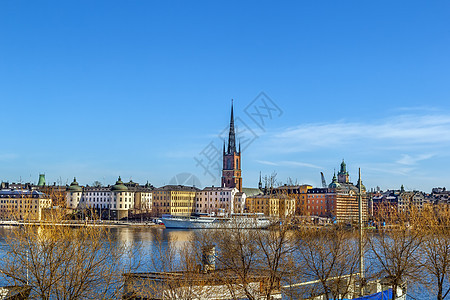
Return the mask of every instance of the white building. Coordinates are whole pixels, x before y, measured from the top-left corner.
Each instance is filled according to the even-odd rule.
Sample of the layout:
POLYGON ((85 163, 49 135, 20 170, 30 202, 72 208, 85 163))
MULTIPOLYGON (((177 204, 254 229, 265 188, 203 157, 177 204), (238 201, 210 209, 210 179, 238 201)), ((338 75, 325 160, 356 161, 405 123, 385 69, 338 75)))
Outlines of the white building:
POLYGON ((116 219, 120 219, 128 216, 129 212, 146 212, 151 211, 152 201, 151 190, 132 182, 124 184, 119 176, 115 185, 109 186, 82 187, 77 183, 75 179, 67 189, 66 194, 66 204, 67 208, 75 210, 80 209, 94 209, 100 213, 104 218, 116 219))
POLYGON ((244 208, 245 202, 245 193, 240 193, 237 188, 221 187, 207 187, 202 190, 197 192, 196 195, 194 207, 194 212, 199 213, 204 213, 221 216, 226 216, 235 213, 242 213, 244 208))

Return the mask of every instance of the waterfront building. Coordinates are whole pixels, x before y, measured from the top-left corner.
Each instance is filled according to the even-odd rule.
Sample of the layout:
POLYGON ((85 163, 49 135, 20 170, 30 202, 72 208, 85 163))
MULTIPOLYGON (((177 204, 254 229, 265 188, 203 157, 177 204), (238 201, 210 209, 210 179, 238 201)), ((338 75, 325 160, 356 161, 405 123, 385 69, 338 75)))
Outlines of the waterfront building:
POLYGON ((111 191, 109 207, 112 218, 116 219, 120 219, 128 217, 129 211, 134 208, 134 192, 130 191, 127 186, 126 187, 119 175, 118 181, 117 179, 116 184, 111 187, 111 191))
POLYGON ((53 183, 53 185, 47 185, 39 186, 35 189, 47 195, 52 201, 52 205, 56 207, 65 207, 66 189, 67 188, 64 184, 64 186, 60 185, 56 185, 56 183, 53 183))
POLYGON ((234 209, 233 213, 240 214, 244 213, 246 200, 247 194, 246 196, 245 192, 237 192, 234 197, 234 209))
POLYGON ((83 192, 83 188, 77 182, 75 177, 74 176, 74 180, 66 190, 66 208, 73 210, 77 209, 79 206, 83 192))
POLYGON ((396 215, 399 210, 398 205, 398 198, 402 190, 388 190, 384 192, 380 191, 371 193, 370 197, 371 199, 370 208, 369 210, 372 217, 378 218, 380 213, 385 214, 390 214, 395 213, 396 215))
POLYGON ((41 220, 43 216, 43 210, 52 208, 52 201, 44 193, 34 190, 25 190, 3 189, 0 192, 0 218, 3 220, 41 220))
POLYGON ((368 221, 368 204, 366 190, 359 177, 358 182, 355 186, 349 180, 349 174, 346 169, 346 165, 343 159, 337 179, 334 174, 332 181, 329 186, 328 197, 327 201, 329 206, 331 216, 336 219, 337 222, 342 222, 349 223, 358 221, 359 211, 359 188, 361 185, 361 194, 363 210, 363 220, 368 221))
POLYGON ((198 188, 194 187, 179 185, 167 185, 162 187, 154 189, 152 192, 152 201, 153 199, 152 213, 157 216, 160 216, 164 214, 168 214, 176 216, 187 216, 191 215, 194 211, 194 206, 195 202, 196 194, 199 190, 198 188))
POLYGON ((148 182, 143 186, 130 180, 130 182, 124 184, 126 185, 129 191, 134 193, 134 203, 133 212, 134 214, 149 213, 152 211, 152 191, 153 187, 148 182))
POLYGON ((424 195, 425 199, 425 204, 434 205, 446 205, 450 204, 450 191, 447 191, 445 187, 441 188, 439 187, 437 188, 433 188, 431 194, 426 194, 424 195))
POLYGON ((245 201, 245 194, 239 192, 238 188, 219 187, 207 187, 200 191, 196 192, 195 207, 194 212, 199 213, 204 213, 212 215, 225 216, 235 213, 242 213, 245 201))
POLYGON ((235 131, 234 124, 233 107, 232 103, 231 110, 231 115, 229 133, 228 144, 226 149, 225 140, 223 147, 223 161, 222 178, 222 182, 221 187, 236 188, 241 192, 242 191, 241 160, 241 155, 240 144, 237 152, 236 146, 235 131))
POLYGON ((272 217, 281 218, 285 218, 294 215, 295 211, 295 199, 286 195, 268 194, 266 195, 258 195, 246 198, 245 212, 250 213, 262 213, 267 216, 272 217))
POLYGON ((398 210, 403 213, 408 211, 413 208, 418 210, 420 211, 423 209, 425 201, 424 195, 422 192, 416 191, 402 191, 398 197, 398 210))
POLYGON ((66 186, 61 185, 57 185, 54 181, 52 185, 47 185, 44 174, 39 174, 38 184, 28 183, 19 183, 11 182, 13 183, 5 182, 1 182, 1 189, 27 190, 34 190, 39 191, 47 195, 52 201, 52 206, 65 207, 66 186))
POLYGON ((73 182, 66 189, 66 208, 73 210, 94 210, 99 214, 101 218, 118 219, 126 218, 132 213, 151 212, 152 203, 152 197, 150 185, 142 186, 131 181, 125 184, 119 177, 114 186, 87 186, 83 187, 79 185, 75 177, 73 182))
POLYGON ((312 216, 326 217, 330 218, 334 216, 336 212, 336 194, 332 192, 327 188, 312 188, 307 190, 307 214, 305 215, 312 216))
MULTIPOLYGON (((291 198, 295 199, 295 215, 307 215, 308 211, 308 191, 313 188, 311 185, 286 185, 285 185, 272 189, 272 193, 277 194, 285 195, 291 198)), ((261 179, 260 177, 260 186, 262 186, 261 179)))

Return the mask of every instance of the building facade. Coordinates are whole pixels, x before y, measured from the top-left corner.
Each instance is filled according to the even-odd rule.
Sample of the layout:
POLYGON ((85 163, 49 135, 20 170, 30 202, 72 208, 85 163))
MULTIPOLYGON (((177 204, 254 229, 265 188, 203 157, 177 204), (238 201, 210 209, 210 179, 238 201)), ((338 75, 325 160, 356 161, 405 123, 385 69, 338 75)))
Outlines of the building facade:
POLYGON ((154 189, 152 192, 152 203, 153 201, 152 209, 152 213, 156 216, 161 216, 164 214, 168 214, 176 216, 188 216, 192 214, 195 210, 195 204, 196 194, 199 190, 198 188, 194 187, 179 185, 167 185, 162 187, 154 189))
POLYGON ((196 192, 195 207, 194 212, 212 215, 223 216, 227 216, 231 214, 235 213, 235 207, 237 201, 240 206, 243 197, 236 199, 236 196, 239 191, 237 188, 219 187, 207 187, 200 191, 196 192))
POLYGON ((285 195, 269 194, 267 195, 259 195, 246 198, 245 212, 250 213, 262 213, 267 216, 272 217, 279 218, 283 219, 294 215, 295 211, 295 198, 290 197, 285 195))
POLYGON ((108 219, 120 219, 128 217, 132 213, 151 212, 152 193, 150 188, 145 186, 140 185, 131 181, 126 184, 119 177, 114 186, 87 186, 83 187, 79 185, 75 177, 73 182, 66 188, 66 207, 72 210, 95 210, 101 218, 108 219))
POLYGON ((7 189, 9 190, 2 189, 0 192, 0 218, 3 220, 41 220, 43 216, 43 210, 52 208, 52 202, 50 198, 41 192, 34 190, 21 190, 7 189))
MULTIPOLYGON (((284 185, 279 187, 272 189, 272 193, 280 195, 285 195, 291 198, 295 199, 295 215, 308 215, 308 191, 313 188, 311 185, 284 185)), ((260 186, 262 186, 261 177, 260 179, 260 186)))
POLYGON ((425 202, 425 198, 423 193, 418 191, 402 191, 398 197, 398 208, 399 212, 404 213, 409 211, 413 209, 420 211, 423 209, 425 202))
POLYGON ((330 207, 332 210, 332 216, 339 222, 347 223, 358 222, 359 218, 359 191, 361 186, 362 213, 364 222, 368 220, 368 200, 365 187, 362 183, 361 178, 358 179, 358 183, 355 185, 349 181, 349 174, 346 169, 346 165, 344 161, 342 161, 338 177, 337 179, 335 174, 332 181, 329 186, 329 198, 328 203, 332 205, 330 207))

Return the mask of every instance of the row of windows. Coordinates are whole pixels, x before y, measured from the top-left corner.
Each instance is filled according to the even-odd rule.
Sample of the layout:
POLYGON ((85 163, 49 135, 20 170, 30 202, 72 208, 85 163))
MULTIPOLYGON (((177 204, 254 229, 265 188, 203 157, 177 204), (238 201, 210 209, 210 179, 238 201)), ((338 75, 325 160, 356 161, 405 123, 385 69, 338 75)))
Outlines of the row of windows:
MULTIPOLYGON (((208 195, 208 192, 198 192, 198 195, 200 195, 204 194, 205 196, 208 195)), ((229 192, 220 192, 219 196, 220 195, 229 195, 229 192)), ((218 195, 218 192, 216 191, 214 195, 218 195)), ((213 195, 213 192, 209 192, 210 195, 213 195)))
MULTIPOLYGON (((0 200, 0 203, 4 204, 11 203, 30 203, 28 202, 38 203, 39 200, 31 199, 26 199, 22 200, 0 200)), ((50 203, 50 202, 48 199, 47 201, 43 201, 42 203, 50 203)))
MULTIPOLYGON (((24 206, 23 208, 22 205, 16 206, 18 205, 12 205, 14 206, 8 205, 4 205, 6 206, 0 205, 0 209, 2 209, 6 208, 10 209, 15 208, 13 209, 24 208, 33 208, 33 206, 34 205, 29 206, 25 205, 24 206)), ((36 205, 34 207, 36 209, 39 207, 36 205)))

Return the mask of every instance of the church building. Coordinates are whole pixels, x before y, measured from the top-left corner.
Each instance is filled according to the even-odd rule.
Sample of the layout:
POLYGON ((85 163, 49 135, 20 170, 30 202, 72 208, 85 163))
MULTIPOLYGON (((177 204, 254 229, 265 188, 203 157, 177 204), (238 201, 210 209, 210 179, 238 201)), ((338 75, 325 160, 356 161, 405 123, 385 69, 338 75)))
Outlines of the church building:
POLYGON ((236 141, 234 124, 233 107, 233 103, 232 101, 231 111, 231 115, 229 133, 228 143, 227 148, 224 140, 223 149, 223 158, 222 181, 222 187, 233 188, 237 188, 241 193, 242 191, 241 163, 241 155, 240 144, 237 152, 236 145, 236 141))

